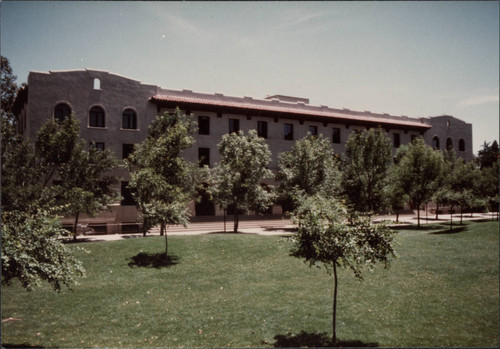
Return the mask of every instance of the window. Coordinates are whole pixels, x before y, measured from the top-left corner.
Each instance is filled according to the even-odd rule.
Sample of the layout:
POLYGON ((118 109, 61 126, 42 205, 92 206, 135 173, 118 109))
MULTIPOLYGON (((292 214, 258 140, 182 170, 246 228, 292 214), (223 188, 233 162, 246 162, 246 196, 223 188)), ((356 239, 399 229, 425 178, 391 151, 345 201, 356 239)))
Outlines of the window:
POLYGON ((453 144, 451 138, 447 138, 446 143, 446 149, 449 150, 453 149, 453 144))
POLYGON ((210 167, 210 149, 208 148, 198 148, 198 157, 199 167, 204 167, 205 165, 209 167, 210 167))
POLYGON ((411 137, 411 141, 409 142, 412 142, 418 138, 416 137, 418 136, 414 135, 409 136, 411 137))
POLYGON ((257 124, 257 128, 258 136, 263 138, 266 139, 267 139, 268 135, 268 123, 265 121, 258 121, 257 124))
POLYGON ((462 139, 460 139, 459 142, 459 151, 463 151, 461 152, 465 151, 465 141, 462 139))
POLYGON ((129 108, 130 109, 125 109, 122 114, 122 129, 137 129, 137 116, 135 111, 129 108))
POLYGON ((284 126, 284 139, 287 140, 292 140, 294 139, 293 128, 293 124, 285 123, 284 126))
POLYGON ((237 119, 229 119, 229 133, 238 132, 239 132, 240 128, 239 127, 239 120, 237 119))
POLYGON ((103 142, 92 142, 94 141, 90 142, 90 147, 103 151, 105 150, 105 143, 103 142))
POLYGON ((121 194, 122 198, 121 205, 124 206, 135 206, 136 202, 132 195, 132 192, 128 186, 129 182, 121 182, 121 194))
POLYGON ((399 148, 401 143, 400 142, 400 134, 396 133, 394 134, 393 135, 393 145, 395 148, 399 148))
POLYGON ((313 136, 317 136, 318 134, 318 130, 317 126, 312 125, 311 124, 308 128, 309 133, 313 136))
POLYGON ((432 142, 432 146, 434 150, 439 150, 440 148, 440 141, 438 137, 436 136, 434 136, 432 142))
POLYGON ((124 159, 128 158, 130 154, 132 154, 134 151, 134 144, 122 144, 122 159, 124 159))
POLYGON ((105 116, 104 111, 101 107, 95 106, 90 109, 89 116, 89 126, 94 127, 105 127, 105 116))
POLYGON ((71 109, 68 104, 64 103, 61 103, 57 104, 54 110, 54 117, 55 121, 59 124, 62 124, 65 119, 71 114, 71 109))
POLYGON ((206 116, 198 116, 198 131, 200 135, 209 135, 210 133, 210 117, 206 116))
POLYGON ((93 86, 94 90, 99 90, 101 89, 100 84, 100 79, 96 78, 94 80, 94 84, 93 86))
POLYGON ((338 144, 342 143, 341 142, 341 132, 340 128, 333 128, 332 139, 333 143, 338 144))

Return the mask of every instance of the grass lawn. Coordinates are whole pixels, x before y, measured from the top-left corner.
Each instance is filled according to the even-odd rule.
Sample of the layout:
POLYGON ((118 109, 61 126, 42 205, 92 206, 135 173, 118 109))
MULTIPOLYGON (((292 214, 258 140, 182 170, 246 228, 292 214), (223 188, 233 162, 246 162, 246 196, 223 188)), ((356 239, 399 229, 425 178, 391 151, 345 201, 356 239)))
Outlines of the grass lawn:
MULTIPOLYGON (((1 323, 3 346, 86 347, 263 347, 299 345, 306 346, 321 345, 331 333, 333 279, 322 269, 310 268, 300 260, 288 255, 293 242, 283 237, 249 235, 215 234, 207 235, 169 237, 169 250, 173 258, 165 267, 158 258, 164 247, 163 237, 154 237, 107 242, 81 243, 70 245, 84 264, 88 275, 77 287, 57 293, 47 286, 30 293, 25 291, 17 284, 2 288, 2 319, 15 318, 20 320, 1 323)), ((339 284, 337 334, 346 345, 398 347, 419 346, 499 346, 499 243, 498 222, 469 223, 465 230, 451 234, 433 234, 443 226, 433 226, 424 230, 400 229, 397 237, 399 258, 393 261, 390 269, 377 268, 372 272, 365 272, 365 282, 358 281, 349 270, 341 270, 339 284)))

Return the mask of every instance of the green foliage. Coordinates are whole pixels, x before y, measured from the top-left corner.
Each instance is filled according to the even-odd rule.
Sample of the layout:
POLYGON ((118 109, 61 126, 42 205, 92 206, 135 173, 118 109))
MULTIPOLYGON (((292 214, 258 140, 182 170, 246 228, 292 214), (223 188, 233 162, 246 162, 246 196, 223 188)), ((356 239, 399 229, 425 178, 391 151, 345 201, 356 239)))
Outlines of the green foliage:
POLYGON ((69 161, 61 165, 57 175, 62 184, 54 186, 58 196, 62 201, 66 203, 65 211, 76 217, 73 230, 75 239, 76 235, 79 214, 84 213, 91 216, 95 216, 99 212, 105 210, 109 204, 118 200, 120 196, 116 186, 118 182, 118 177, 110 175, 110 171, 118 166, 118 161, 110 150, 100 150, 91 145, 88 151, 85 150, 83 141, 75 145, 69 161))
POLYGON ((35 216, 20 211, 2 212, 2 244, 1 248, 2 274, 2 283, 9 284, 17 278, 25 289, 32 290, 42 281, 46 281, 52 285, 55 290, 60 291, 62 285, 69 287, 77 283, 75 278, 85 276, 85 272, 82 265, 62 243, 59 237, 65 234, 57 219, 48 212, 40 210, 35 216))
POLYGON ((389 264, 389 256, 396 256, 394 249, 394 231, 384 224, 372 225, 368 217, 359 216, 356 212, 348 211, 346 207, 334 199, 328 199, 318 194, 313 196, 306 196, 300 199, 300 203, 293 215, 294 222, 298 227, 298 231, 295 237, 296 244, 292 251, 292 255, 299 258, 303 258, 310 266, 322 264, 330 275, 333 274, 335 283, 333 301, 333 342, 336 343, 336 322, 338 278, 337 267, 349 267, 358 279, 363 280, 362 271, 366 268, 371 269, 375 263, 382 262, 387 268, 389 264))
POLYGON ((188 202, 193 198, 196 186, 200 179, 196 164, 188 163, 182 156, 182 151, 192 146, 194 142, 192 135, 196 129, 196 123, 177 109, 172 113, 167 113, 157 117, 149 127, 147 137, 141 144, 137 145, 134 152, 129 158, 131 173, 131 180, 129 184, 141 212, 144 234, 153 226, 160 224, 162 235, 167 225, 178 224, 187 224, 189 220, 188 202))
POLYGON ((429 201, 439 185, 439 181, 442 175, 443 167, 443 156, 441 152, 435 151, 430 147, 426 145, 422 138, 418 138, 408 145, 400 147, 396 155, 395 175, 395 179, 403 191, 407 193, 409 198, 418 209, 418 224, 420 227, 420 206, 429 201))
POLYGON ((9 62, 7 58, 3 56, 0 56, 1 63, 0 66, 0 89, 1 97, 0 101, 2 110, 2 112, 11 115, 15 100, 18 87, 15 81, 17 77, 13 73, 12 69, 9 62))
POLYGON ((491 167, 485 167, 480 170, 480 176, 478 185, 478 189, 481 195, 486 199, 488 207, 490 211, 498 213, 499 209, 499 194, 500 190, 499 185, 499 160, 493 163, 491 167))
POLYGON ((238 216, 250 209, 258 213, 268 210, 274 199, 274 193, 267 187, 263 185, 263 181, 273 177, 272 173, 267 167, 271 160, 271 154, 264 139, 258 137, 256 130, 251 130, 245 135, 243 131, 224 135, 218 146, 221 161, 213 168, 211 176, 212 185, 210 189, 215 200, 222 208, 226 209, 230 207, 234 208, 234 232, 238 231, 238 216))
POLYGON ((480 167, 482 169, 486 167, 492 167, 496 163, 498 163, 500 154, 499 146, 496 140, 491 143, 491 146, 488 142, 484 142, 483 149, 479 150, 477 160, 480 167))
POLYGON ((350 268, 358 279, 362 279, 362 269, 367 268, 372 268, 375 263, 382 262, 388 268, 390 255, 395 256, 395 252, 393 248, 394 231, 384 224, 371 224, 369 218, 361 216, 355 212, 349 210, 339 201, 319 195, 315 195, 301 199, 299 206, 293 215, 294 222, 299 227, 295 238, 296 245, 292 252, 294 256, 302 258, 311 266, 321 263, 331 275, 334 266, 350 268))
POLYGON ((294 144, 290 151, 279 154, 278 161, 279 169, 275 179, 280 183, 278 190, 279 200, 285 208, 290 208, 292 211, 296 206, 295 198, 305 195, 313 195, 320 192, 328 196, 333 196, 337 194, 338 190, 338 178, 339 174, 336 160, 334 152, 329 140, 325 138, 321 135, 317 136, 308 135, 294 144))
POLYGON ((349 203, 354 210, 361 212, 374 212, 384 207, 386 202, 385 187, 388 183, 388 173, 392 160, 392 149, 390 141, 381 128, 351 134, 346 144, 346 149, 342 167, 341 188, 349 203))

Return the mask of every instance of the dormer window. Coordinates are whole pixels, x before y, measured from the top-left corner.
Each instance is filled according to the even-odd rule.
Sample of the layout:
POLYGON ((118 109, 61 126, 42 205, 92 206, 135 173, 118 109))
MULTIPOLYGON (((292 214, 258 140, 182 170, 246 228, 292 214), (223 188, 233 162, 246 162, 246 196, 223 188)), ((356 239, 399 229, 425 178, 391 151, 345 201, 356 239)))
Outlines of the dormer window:
POLYGON ((100 79, 96 78, 94 80, 94 84, 93 86, 94 90, 100 90, 101 88, 101 83, 100 79))

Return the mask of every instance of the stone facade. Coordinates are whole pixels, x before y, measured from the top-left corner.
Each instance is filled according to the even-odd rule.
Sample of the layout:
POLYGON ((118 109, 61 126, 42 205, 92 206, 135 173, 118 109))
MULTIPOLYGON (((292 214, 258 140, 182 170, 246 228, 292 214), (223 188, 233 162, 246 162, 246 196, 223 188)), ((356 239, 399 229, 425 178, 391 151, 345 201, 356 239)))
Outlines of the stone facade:
MULTIPOLYGON (((444 149, 449 143, 465 160, 472 160, 472 125, 448 115, 424 118, 416 118, 309 105, 309 99, 278 95, 260 99, 199 93, 188 90, 170 90, 99 70, 79 70, 75 71, 31 72, 28 78, 28 85, 19 95, 16 104, 19 131, 29 137, 34 138, 38 130, 48 119, 57 117, 61 107, 74 113, 80 121, 81 137, 113 151, 119 159, 126 156, 132 145, 140 142, 147 136, 147 128, 156 115, 179 107, 183 112, 191 114, 205 125, 205 129, 195 136, 196 144, 183 154, 188 161, 198 162, 200 155, 208 156, 210 167, 219 161, 217 146, 222 136, 235 126, 246 132, 251 129, 259 129, 265 137, 273 155, 270 168, 276 171, 278 154, 290 149, 294 142, 310 132, 316 132, 330 139, 335 152, 342 154, 345 150, 345 144, 351 133, 368 128, 382 126, 393 143, 395 153, 398 146, 407 144, 415 137, 422 135, 427 144, 444 149), (101 115, 94 114, 97 109, 101 115)), ((105 224, 108 232, 121 232, 122 224, 135 222, 137 217, 136 207, 125 202, 116 204, 112 209, 89 222, 105 224)), ((129 174, 123 169, 116 173, 121 177, 123 187, 129 181, 129 174)), ((207 213, 191 204, 193 215, 207 213)), ((274 207, 273 213, 280 214, 280 208, 274 207)), ((216 209, 212 210, 217 216, 223 213, 216 209)))

